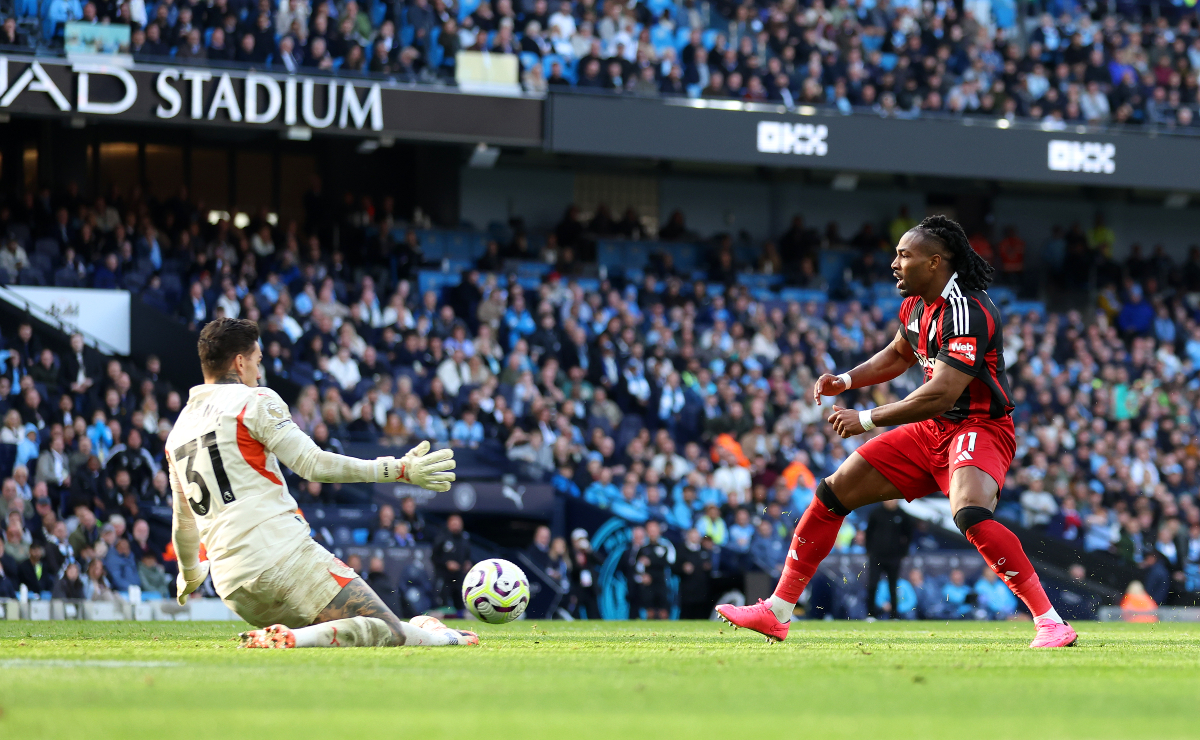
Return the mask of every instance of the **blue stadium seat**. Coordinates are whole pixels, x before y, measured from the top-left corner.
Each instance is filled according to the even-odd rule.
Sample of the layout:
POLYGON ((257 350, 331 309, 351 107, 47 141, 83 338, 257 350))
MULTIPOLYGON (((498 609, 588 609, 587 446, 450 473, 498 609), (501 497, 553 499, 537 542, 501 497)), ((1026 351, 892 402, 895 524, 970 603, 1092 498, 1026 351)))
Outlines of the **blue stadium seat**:
POLYGON ((812 301, 822 304, 828 302, 828 296, 824 291, 818 290, 789 287, 784 287, 779 292, 779 299, 788 302, 793 302, 806 303, 812 301))
POLYGON ((752 288, 769 288, 783 283, 783 275, 778 275, 739 274, 737 277, 738 284, 752 288))
POLYGON ((878 297, 875 301, 875 306, 879 307, 886 317, 898 312, 904 299, 897 295, 893 295, 888 297, 878 297))
POLYGON ((474 12, 480 6, 480 0, 461 0, 458 15, 458 20, 461 21, 474 12))
POLYGON ((75 270, 69 267, 64 267, 54 273, 53 282, 55 287, 64 287, 73 288, 80 287, 78 276, 75 270))
POLYGON ((18 281, 20 285, 33 286, 45 286, 45 278, 39 269, 31 266, 20 270, 18 274, 18 281))
POLYGON ((598 242, 597 246, 599 263, 611 269, 616 268, 622 268, 626 270, 630 268, 645 269, 648 260, 646 246, 639 242, 604 240, 598 242))
POLYGON ((54 239, 44 239, 39 239, 35 242, 34 251, 37 255, 43 255, 52 260, 58 259, 60 255, 60 246, 58 241, 54 239))
POLYGON ((1003 306, 1011 303, 1016 300, 1016 294, 1014 290, 1005 286, 990 286, 987 292, 997 306, 1003 306))
POLYGON ((714 29, 707 29, 702 36, 702 42, 705 48, 710 51, 714 48, 716 39, 719 34, 718 30, 714 29))
MULTIPOLYGON (((434 230, 417 230, 417 237, 426 258, 432 260, 439 260, 446 256, 442 231, 434 230)), ((400 241, 403 241, 403 232, 400 236, 400 241)))
MULTIPOLYGON (((675 46, 677 51, 680 51, 689 44, 691 29, 684 25, 681 25, 675 29, 675 46)), ((682 61, 691 61, 689 60, 679 60, 682 61)))
POLYGON ((1012 301, 1006 308, 1007 314, 1025 316, 1031 313, 1036 314, 1041 320, 1045 319, 1047 311, 1044 303, 1040 301, 1012 301))
POLYGON ((41 252, 35 252, 28 255, 30 265, 38 270, 44 275, 48 275, 52 273, 52 259, 47 255, 41 252))
MULTIPOLYGON (((673 30, 661 25, 655 25, 650 32, 650 40, 656 50, 660 52, 667 48, 673 48, 675 39, 673 30)), ((662 4, 651 1, 652 10, 656 4, 662 4)), ((656 17, 661 11, 655 10, 656 17)))
POLYGON ((536 53, 530 52, 520 52, 519 57, 522 70, 528 70, 540 63, 540 58, 536 53))

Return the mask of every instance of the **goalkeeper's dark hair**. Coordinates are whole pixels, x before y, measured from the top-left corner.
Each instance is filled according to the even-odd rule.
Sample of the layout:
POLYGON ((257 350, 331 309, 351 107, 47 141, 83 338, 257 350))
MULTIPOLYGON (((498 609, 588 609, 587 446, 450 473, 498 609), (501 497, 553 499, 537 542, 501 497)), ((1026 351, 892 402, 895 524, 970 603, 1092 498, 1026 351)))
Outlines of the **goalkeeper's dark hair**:
POLYGON ((256 323, 247 319, 220 318, 207 323, 199 334, 198 351, 204 375, 215 378, 224 375, 237 355, 250 353, 259 339, 259 329, 256 323))
POLYGON ((959 284, 968 290, 985 290, 993 279, 994 268, 975 252, 960 224, 951 219, 941 215, 933 215, 924 219, 915 229, 940 242, 948 253, 949 260, 958 277, 959 284))

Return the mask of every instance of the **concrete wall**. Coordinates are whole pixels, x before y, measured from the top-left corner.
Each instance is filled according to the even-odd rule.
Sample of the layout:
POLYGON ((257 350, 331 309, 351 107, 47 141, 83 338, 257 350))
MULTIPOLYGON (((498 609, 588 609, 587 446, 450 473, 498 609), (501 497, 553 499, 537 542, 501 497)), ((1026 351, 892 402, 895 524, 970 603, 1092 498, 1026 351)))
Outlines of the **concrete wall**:
POLYGON ((509 169, 502 168, 488 169, 464 168, 461 174, 460 218, 483 230, 492 221, 506 222, 511 216, 522 216, 528 227, 535 232, 551 230, 561 219, 574 194, 574 175, 570 171, 509 169))
MULTIPOLYGON (((704 237, 720 232, 745 230, 756 239, 776 238, 787 229, 794 214, 802 214, 809 226, 823 230, 829 221, 837 221, 844 237, 852 236, 864 221, 871 220, 883 225, 893 218, 903 203, 917 219, 924 214, 925 193, 902 191, 863 191, 845 192, 785 183, 774 184, 748 178, 723 178, 668 176, 659 179, 659 222, 663 223, 675 208, 683 209, 688 227, 704 237)), ((553 229, 574 197, 574 174, 568 171, 500 168, 487 170, 464 168, 461 177, 461 218, 483 229, 490 221, 505 221, 512 215, 523 216, 531 230, 553 229)))

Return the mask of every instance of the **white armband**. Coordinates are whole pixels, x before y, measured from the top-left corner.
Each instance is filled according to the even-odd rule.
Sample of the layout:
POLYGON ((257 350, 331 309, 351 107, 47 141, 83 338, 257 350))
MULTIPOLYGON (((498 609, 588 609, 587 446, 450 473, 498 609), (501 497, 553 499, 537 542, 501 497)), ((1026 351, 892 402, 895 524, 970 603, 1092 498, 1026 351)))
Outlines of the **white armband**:
POLYGON ((859 419, 864 431, 870 431, 876 427, 876 424, 873 422, 871 410, 863 410, 859 412, 859 419))
POLYGON ((844 390, 849 390, 853 387, 849 373, 843 373, 836 376, 842 381, 844 386, 844 390))

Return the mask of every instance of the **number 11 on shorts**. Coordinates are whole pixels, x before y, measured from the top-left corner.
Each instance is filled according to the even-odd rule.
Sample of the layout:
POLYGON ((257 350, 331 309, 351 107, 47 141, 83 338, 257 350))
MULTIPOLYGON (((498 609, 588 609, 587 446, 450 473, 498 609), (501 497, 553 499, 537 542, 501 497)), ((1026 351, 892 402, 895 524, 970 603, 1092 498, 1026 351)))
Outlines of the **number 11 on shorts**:
MULTIPOLYGON (((967 453, 974 452, 977 435, 976 431, 957 435, 957 446, 955 451, 956 455, 963 452, 964 437, 967 439, 967 453)), ((966 459, 970 459, 969 454, 966 459)))

